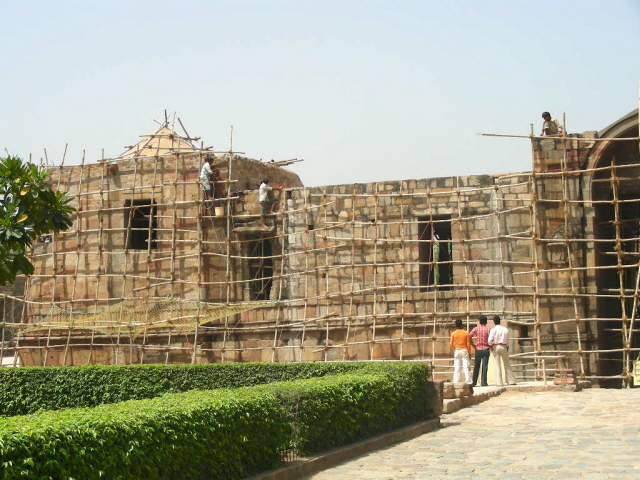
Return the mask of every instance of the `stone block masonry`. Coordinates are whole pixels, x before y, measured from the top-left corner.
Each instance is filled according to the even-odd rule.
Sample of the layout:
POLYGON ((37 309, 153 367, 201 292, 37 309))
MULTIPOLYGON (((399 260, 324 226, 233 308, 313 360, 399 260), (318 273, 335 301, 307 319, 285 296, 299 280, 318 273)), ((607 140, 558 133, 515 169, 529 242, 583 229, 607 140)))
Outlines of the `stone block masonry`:
MULTIPOLYGON (((610 199, 607 231, 597 222, 605 207, 594 206, 585 188, 596 180, 566 161, 567 155, 592 162, 585 148, 557 139, 534 140, 534 171, 523 173, 434 178, 304 188, 296 175, 286 169, 235 156, 217 157, 221 186, 213 206, 203 203, 197 173, 207 152, 118 160, 118 173, 109 172, 102 163, 61 168, 53 173, 53 184, 74 196, 77 210, 73 229, 34 247, 35 274, 28 280, 23 323, 42 322, 54 305, 77 312, 95 313, 126 298, 152 299, 168 296, 199 302, 222 304, 260 303, 261 308, 199 324, 189 333, 160 328, 142 337, 123 333, 116 337, 93 331, 48 329, 21 338, 17 349, 23 364, 270 361, 402 360, 430 362, 436 380, 450 380, 453 372, 448 341, 455 319, 462 319, 467 329, 474 328, 479 315, 500 315, 511 333, 509 349, 518 380, 547 379, 556 368, 572 368, 580 379, 600 377, 607 351, 629 348, 623 359, 627 368, 636 344, 606 345, 610 328, 629 336, 636 283, 623 253, 633 232, 616 229, 615 218, 632 217, 631 209, 615 211, 616 202, 610 199), (279 204, 262 229, 256 187, 263 177, 286 189, 274 192, 279 204), (615 302, 620 324, 611 325, 599 297, 615 302), (606 247, 621 259, 605 266, 595 253, 606 247), (598 290, 602 277, 625 286, 618 292, 598 290)), ((628 370, 619 369, 609 375, 622 378, 628 370)))

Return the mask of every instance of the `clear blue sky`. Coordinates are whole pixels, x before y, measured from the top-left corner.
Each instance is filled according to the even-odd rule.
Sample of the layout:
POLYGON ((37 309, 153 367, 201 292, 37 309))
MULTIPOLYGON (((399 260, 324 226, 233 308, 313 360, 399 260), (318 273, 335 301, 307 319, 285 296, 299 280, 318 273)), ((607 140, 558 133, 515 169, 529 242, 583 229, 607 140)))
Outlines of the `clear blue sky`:
POLYGON ((41 158, 46 147, 50 158, 58 163, 68 142, 67 163, 78 163, 84 149, 90 162, 99 158, 104 147, 106 156, 116 156, 143 134, 152 133, 166 108, 180 117, 190 133, 221 150, 229 149, 229 125, 235 125, 235 148, 258 160, 304 158, 305 162, 292 166, 306 185, 318 185, 530 170, 530 148, 527 140, 477 137, 476 132, 528 134, 531 122, 538 133, 543 109, 558 117, 565 111, 569 132, 600 129, 637 107, 640 70, 640 0, 511 1, 361 1, 357 0, 285 1, 27 1, 0 1, 2 28, 0 44, 1 87, 0 148, 25 157, 41 158))

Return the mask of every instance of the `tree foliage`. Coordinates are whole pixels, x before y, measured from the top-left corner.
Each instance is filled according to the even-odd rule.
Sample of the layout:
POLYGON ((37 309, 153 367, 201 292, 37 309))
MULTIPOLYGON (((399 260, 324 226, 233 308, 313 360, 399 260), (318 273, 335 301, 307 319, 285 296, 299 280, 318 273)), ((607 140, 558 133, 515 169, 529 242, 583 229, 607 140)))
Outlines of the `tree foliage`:
POLYGON ((53 191, 46 181, 50 172, 33 164, 27 163, 14 156, 0 157, 0 285, 13 282, 19 274, 31 275, 35 269, 27 257, 28 252, 34 241, 43 235, 67 230, 73 223, 71 215, 75 210, 70 204, 73 199, 64 193, 53 191))

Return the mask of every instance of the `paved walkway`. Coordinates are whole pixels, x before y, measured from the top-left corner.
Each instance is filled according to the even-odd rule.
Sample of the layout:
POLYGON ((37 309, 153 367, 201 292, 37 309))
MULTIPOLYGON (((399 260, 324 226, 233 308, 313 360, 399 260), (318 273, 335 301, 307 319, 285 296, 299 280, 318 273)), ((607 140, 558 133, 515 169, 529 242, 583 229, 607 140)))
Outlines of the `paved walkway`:
POLYGON ((578 393, 568 392, 506 393, 481 404, 441 417, 444 428, 366 455, 314 475, 307 478, 316 480, 401 479, 498 479, 503 480, 528 479, 640 479, 640 389, 622 390, 588 389, 578 393))

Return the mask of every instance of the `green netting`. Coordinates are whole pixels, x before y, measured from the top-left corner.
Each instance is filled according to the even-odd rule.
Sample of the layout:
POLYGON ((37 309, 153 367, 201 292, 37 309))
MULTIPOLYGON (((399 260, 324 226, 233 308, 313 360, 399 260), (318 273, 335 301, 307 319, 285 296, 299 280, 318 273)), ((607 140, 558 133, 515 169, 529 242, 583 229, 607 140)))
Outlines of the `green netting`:
POLYGON ((53 305, 47 315, 39 322, 21 327, 18 331, 18 336, 44 330, 87 330, 105 334, 130 334, 136 336, 146 331, 157 329, 169 329, 176 330, 180 333, 187 333, 195 330, 197 325, 201 325, 235 314, 273 304, 270 302, 257 302, 245 304, 221 305, 214 305, 171 298, 163 299, 150 299, 143 298, 124 300, 100 312, 88 313, 63 309, 57 306, 53 305))

